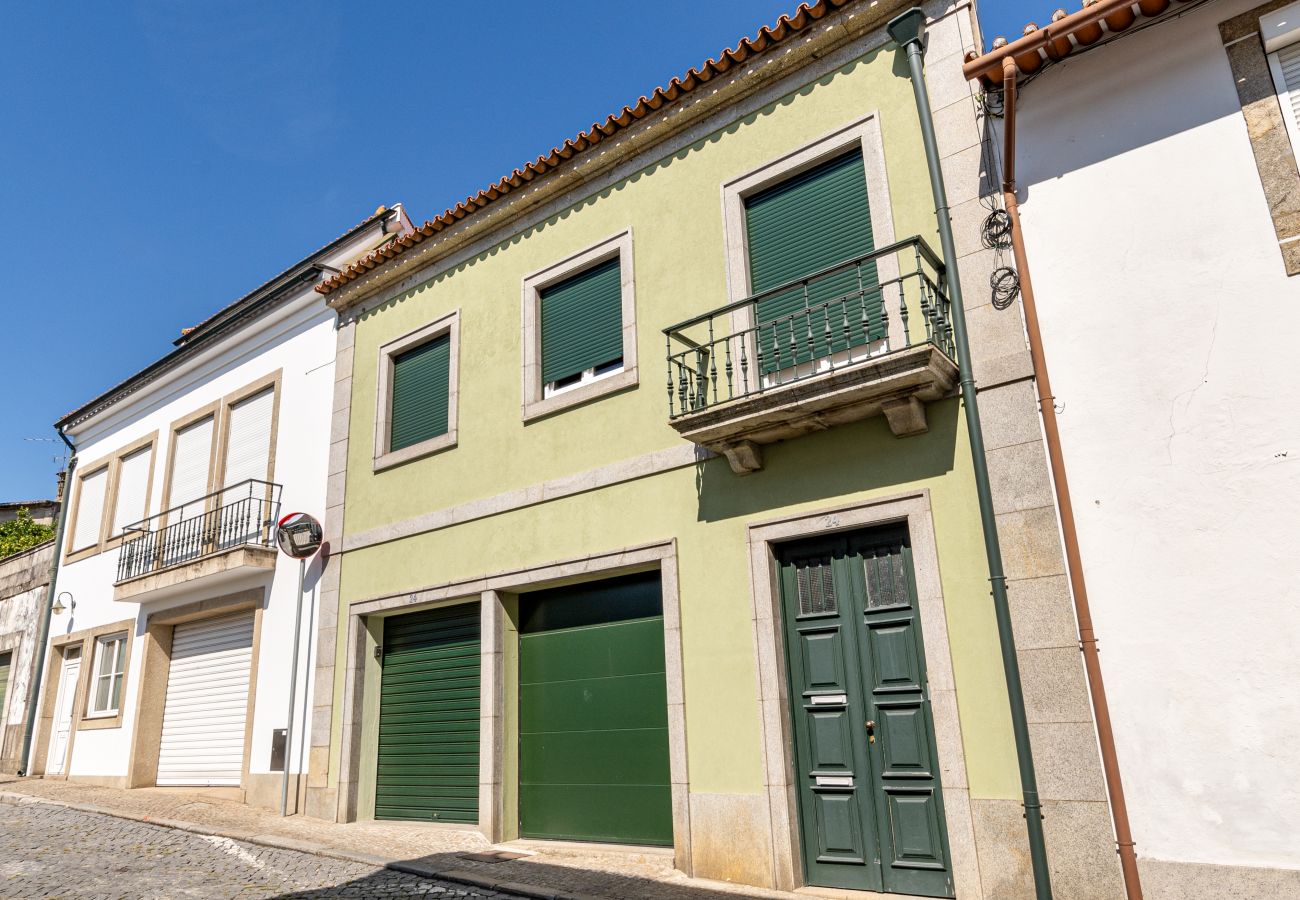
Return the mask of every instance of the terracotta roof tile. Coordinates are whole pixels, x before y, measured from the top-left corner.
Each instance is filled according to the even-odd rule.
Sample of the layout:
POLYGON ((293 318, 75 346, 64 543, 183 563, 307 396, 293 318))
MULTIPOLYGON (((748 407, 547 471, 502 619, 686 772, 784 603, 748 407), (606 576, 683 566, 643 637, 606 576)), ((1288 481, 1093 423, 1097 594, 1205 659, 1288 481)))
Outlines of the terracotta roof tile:
POLYGON ((1006 55, 1013 57, 1020 75, 1033 74, 1049 63, 1064 58, 1078 49, 1091 46, 1112 35, 1125 31, 1139 21, 1160 16, 1172 7, 1194 5, 1187 0, 1132 0, 1128 3, 1108 3, 1114 8, 1094 20, 1088 13, 1100 0, 1083 0, 1082 10, 1068 15, 1064 9, 1057 9, 1051 16, 1051 23, 1043 29, 1035 22, 1026 23, 1021 36, 1011 43, 1003 36, 996 37, 989 52, 982 55, 972 52, 967 54, 965 69, 967 78, 981 78, 989 87, 1001 82, 1001 70, 993 71, 992 65, 1006 55))
POLYGON ((791 15, 782 15, 774 25, 762 27, 754 38, 743 38, 735 49, 724 50, 716 60, 710 59, 637 101, 591 126, 589 130, 568 140, 436 217, 354 263, 317 286, 317 292, 328 294, 392 260, 423 241, 553 170, 607 138, 675 102, 704 84, 806 30, 817 21, 855 0, 818 0, 813 4, 804 3, 791 15))

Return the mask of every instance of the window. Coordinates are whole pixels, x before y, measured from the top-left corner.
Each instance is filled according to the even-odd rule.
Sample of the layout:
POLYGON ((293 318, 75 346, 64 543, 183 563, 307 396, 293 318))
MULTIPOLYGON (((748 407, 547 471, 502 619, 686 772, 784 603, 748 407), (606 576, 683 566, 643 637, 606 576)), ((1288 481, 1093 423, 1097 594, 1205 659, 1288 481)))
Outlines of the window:
POLYGON ((121 633, 96 638, 94 670, 90 704, 89 717, 115 716, 119 713, 123 678, 125 671, 127 634, 121 633))
POLYGON ((633 277, 631 231, 626 231, 524 279, 523 302, 524 342, 524 419, 528 420, 637 384, 634 281, 633 277))
POLYGON ((106 465, 97 470, 83 476, 79 480, 78 498, 72 537, 68 548, 70 553, 97 548, 100 540, 103 521, 104 504, 110 468, 106 465))
POLYGON ((620 260, 614 257, 540 291, 542 378, 546 397, 578 385, 623 369, 620 260))
MULTIPOLYGON (((173 432, 171 468, 166 503, 171 508, 192 503, 210 492, 211 462, 215 429, 215 417, 209 414, 173 432)), ((197 504, 193 509, 182 510, 177 519, 203 511, 197 504)))
POLYGON ((1300 156, 1300 4, 1293 4, 1261 19, 1261 32, 1264 37, 1269 65, 1293 150, 1300 156))
POLYGON ((275 402, 275 388, 269 387, 230 405, 227 421, 224 488, 239 484, 251 479, 264 481, 269 479, 275 402))
POLYGON ((374 467, 378 470, 454 446, 457 439, 458 312, 454 312, 418 330, 382 346, 379 351, 379 395, 377 403, 374 467))
POLYGON ((1300 2, 1279 6, 1276 0, 1240 12, 1219 23, 1219 31, 1269 215, 1273 225, 1279 254, 1287 276, 1300 275, 1300 172, 1294 162, 1300 154, 1300 73, 1297 69, 1300 58, 1300 2))
POLYGON ((858 121, 722 184, 730 300, 736 302, 845 263, 845 268, 810 282, 807 297, 801 287, 770 292, 736 314, 747 327, 756 327, 756 350, 763 353, 758 375, 765 378, 814 359, 858 359, 885 351, 893 329, 902 337, 898 315, 887 315, 880 285, 896 282, 899 266, 896 254, 863 259, 877 248, 891 245, 895 237, 879 119, 874 113, 858 121))
MULTIPOLYGON (((863 155, 859 146, 744 198, 751 292, 758 294, 869 254, 874 248, 863 155)), ((870 260, 813 282, 807 290, 797 287, 767 295, 755 304, 764 374, 822 357, 884 338, 886 330, 876 262, 870 260), (820 338, 810 351, 803 336, 833 334, 829 344, 820 338)))
POLYGON ((115 499, 110 537, 120 537, 128 526, 138 523, 148 515, 148 504, 153 455, 152 438, 149 445, 120 457, 118 463, 115 499))

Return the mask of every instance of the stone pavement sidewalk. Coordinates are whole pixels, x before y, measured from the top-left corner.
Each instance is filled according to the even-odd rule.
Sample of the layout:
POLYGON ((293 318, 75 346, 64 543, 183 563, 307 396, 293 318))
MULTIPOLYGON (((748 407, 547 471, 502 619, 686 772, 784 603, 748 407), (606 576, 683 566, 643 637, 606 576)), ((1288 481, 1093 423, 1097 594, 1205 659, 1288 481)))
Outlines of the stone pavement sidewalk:
POLYGON ((93 812, 266 846, 290 849, 545 900, 625 900, 730 900, 735 897, 778 898, 836 897, 836 891, 792 894, 690 878, 674 869, 671 851, 619 851, 581 845, 520 842, 495 847, 474 829, 398 822, 331 823, 300 816, 282 818, 276 813, 198 791, 168 788, 115 789, 61 781, 0 776, 0 803, 54 803, 93 812), (516 859, 492 858, 494 849, 524 855, 516 859))

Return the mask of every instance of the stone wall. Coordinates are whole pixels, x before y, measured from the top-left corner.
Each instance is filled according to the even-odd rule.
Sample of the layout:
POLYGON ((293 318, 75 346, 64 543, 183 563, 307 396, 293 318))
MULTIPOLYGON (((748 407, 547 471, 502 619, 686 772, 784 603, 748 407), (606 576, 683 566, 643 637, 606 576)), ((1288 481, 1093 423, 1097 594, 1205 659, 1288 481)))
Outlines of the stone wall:
POLYGON ((39 626, 39 613, 46 595, 54 547, 53 541, 0 562, 0 653, 11 653, 9 680, 4 691, 4 701, 0 708, 0 773, 14 773, 20 764, 28 695, 31 687, 36 637, 39 626))

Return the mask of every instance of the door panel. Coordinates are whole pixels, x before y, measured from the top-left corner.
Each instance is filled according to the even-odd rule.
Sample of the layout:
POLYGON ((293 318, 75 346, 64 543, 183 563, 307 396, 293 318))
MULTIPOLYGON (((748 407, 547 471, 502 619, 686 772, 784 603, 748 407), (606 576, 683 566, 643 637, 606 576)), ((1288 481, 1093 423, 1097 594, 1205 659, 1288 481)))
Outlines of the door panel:
POLYGON ((779 552, 802 833, 806 879, 809 884, 943 897, 952 897, 948 850, 914 582, 905 531, 893 528, 785 546, 779 552))
POLYGON ((671 788, 662 610, 658 572, 538 592, 522 596, 519 662, 519 821, 522 837, 656 844, 672 844, 671 788))
POLYGON ((818 860, 860 865, 865 863, 865 844, 862 833, 862 820, 855 791, 850 788, 827 788, 813 787, 812 794, 818 825, 818 860))
POLYGON ((68 747, 71 731, 75 697, 80 668, 80 647, 66 650, 56 697, 53 732, 48 752, 46 770, 48 774, 63 774, 66 768, 68 747))
POLYGON ((862 726, 866 711, 860 678, 856 677, 858 649, 851 610, 842 609, 843 585, 847 582, 842 551, 836 554, 836 544, 822 542, 787 551, 781 573, 783 603, 785 610, 797 772, 800 782, 800 815, 809 883, 825 886, 879 890, 881 886, 875 836, 875 807, 865 793, 869 768, 867 747, 862 726))

